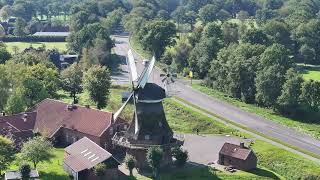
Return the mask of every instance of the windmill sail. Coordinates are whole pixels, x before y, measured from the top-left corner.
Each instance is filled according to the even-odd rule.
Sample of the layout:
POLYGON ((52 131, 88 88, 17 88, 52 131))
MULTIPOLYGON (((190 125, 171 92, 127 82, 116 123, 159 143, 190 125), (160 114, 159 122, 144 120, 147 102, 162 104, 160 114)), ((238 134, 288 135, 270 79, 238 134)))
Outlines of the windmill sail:
POLYGON ((120 108, 114 115, 114 120, 116 120, 118 118, 125 107, 129 102, 132 97, 134 93, 131 93, 128 99, 127 100, 120 108))
POLYGON ((142 76, 139 80, 138 86, 144 88, 147 83, 150 76, 154 67, 155 61, 155 57, 153 57, 149 65, 145 71, 143 72, 142 76))
POLYGON ((134 57, 132 52, 131 49, 128 51, 128 55, 127 62, 131 78, 131 82, 132 80, 133 82, 137 80, 138 78, 137 69, 135 63, 134 57))

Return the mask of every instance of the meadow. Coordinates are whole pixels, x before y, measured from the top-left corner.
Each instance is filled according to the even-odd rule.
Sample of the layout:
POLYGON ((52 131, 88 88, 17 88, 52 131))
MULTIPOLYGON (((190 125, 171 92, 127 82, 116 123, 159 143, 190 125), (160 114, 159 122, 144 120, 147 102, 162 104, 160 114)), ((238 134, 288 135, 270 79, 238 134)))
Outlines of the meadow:
POLYGON ((6 47, 7 45, 7 49, 10 53, 14 53, 16 47, 17 49, 17 51, 20 52, 27 48, 31 47, 36 48, 37 48, 45 46, 47 50, 48 49, 58 49, 61 53, 67 50, 67 43, 65 42, 5 42, 6 47))

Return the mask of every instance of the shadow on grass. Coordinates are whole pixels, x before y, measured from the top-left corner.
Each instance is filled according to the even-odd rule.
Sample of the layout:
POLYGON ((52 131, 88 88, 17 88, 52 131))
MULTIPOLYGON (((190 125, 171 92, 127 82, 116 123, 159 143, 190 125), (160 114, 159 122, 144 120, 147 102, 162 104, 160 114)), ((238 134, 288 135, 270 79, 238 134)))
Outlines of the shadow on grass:
POLYGON ((302 74, 307 74, 309 70, 310 71, 320 71, 320 65, 305 65, 307 66, 303 65, 299 65, 297 66, 299 70, 302 74))
POLYGON ((41 180, 70 180, 69 176, 68 175, 64 175, 58 174, 51 172, 50 173, 42 172, 40 175, 41 180))
POLYGON ((258 176, 271 178, 275 180, 280 180, 280 179, 277 175, 270 171, 264 170, 266 169, 257 168, 255 169, 250 171, 250 173, 254 174, 258 176))

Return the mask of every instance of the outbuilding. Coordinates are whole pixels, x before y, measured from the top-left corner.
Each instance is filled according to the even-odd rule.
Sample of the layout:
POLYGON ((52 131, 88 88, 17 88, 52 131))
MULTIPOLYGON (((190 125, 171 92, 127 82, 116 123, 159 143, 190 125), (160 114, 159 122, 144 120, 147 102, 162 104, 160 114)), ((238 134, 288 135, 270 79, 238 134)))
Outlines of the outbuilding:
POLYGON ((246 171, 254 169, 257 167, 257 158, 254 152, 250 148, 246 147, 245 147, 244 143, 240 143, 240 145, 233 144, 229 143, 225 143, 221 149, 219 153, 219 158, 218 163, 225 166, 231 166, 237 169, 246 171))
POLYGON ((106 165, 105 174, 109 179, 117 179, 120 173, 117 167, 121 164, 113 157, 113 155, 86 137, 85 137, 65 148, 65 156, 63 164, 64 170, 74 177, 74 180, 96 180, 100 179, 93 173, 94 167, 100 163, 104 163, 106 165))

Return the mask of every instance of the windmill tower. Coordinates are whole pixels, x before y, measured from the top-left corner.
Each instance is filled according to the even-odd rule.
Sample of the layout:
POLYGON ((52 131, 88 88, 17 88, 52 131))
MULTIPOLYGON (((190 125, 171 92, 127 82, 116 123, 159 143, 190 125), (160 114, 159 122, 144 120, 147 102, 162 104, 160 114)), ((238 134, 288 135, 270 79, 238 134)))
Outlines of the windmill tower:
POLYGON ((126 153, 135 157, 137 161, 137 167, 141 169, 148 168, 148 165, 146 159, 146 153, 148 148, 155 146, 157 146, 163 149, 164 153, 163 166, 172 162, 171 149, 172 147, 181 146, 184 140, 180 137, 174 137, 173 132, 169 126, 166 118, 162 102, 165 97, 166 99, 166 91, 161 87, 154 83, 149 83, 148 81, 153 69, 155 62, 155 58, 153 57, 149 64, 144 69, 141 75, 138 77, 134 59, 131 50, 129 50, 128 55, 127 62, 129 69, 132 86, 132 90, 126 102, 122 106, 114 115, 114 119, 117 119, 127 104, 132 100, 134 105, 134 113, 132 121, 127 131, 116 133, 113 138, 113 144, 119 146, 126 148, 126 153))

